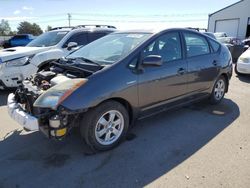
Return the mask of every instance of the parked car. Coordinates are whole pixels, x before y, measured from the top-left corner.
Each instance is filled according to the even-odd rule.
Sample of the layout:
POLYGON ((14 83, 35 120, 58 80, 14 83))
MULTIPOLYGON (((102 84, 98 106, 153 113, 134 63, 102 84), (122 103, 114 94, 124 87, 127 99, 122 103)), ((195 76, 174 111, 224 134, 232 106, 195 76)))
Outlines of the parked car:
POLYGON ((49 70, 44 70, 23 81, 22 85, 15 93, 8 96, 8 110, 11 117, 28 130, 39 130, 50 138, 61 139, 67 135, 73 127, 80 127, 80 131, 87 144, 94 150, 108 150, 117 145, 124 137, 128 129, 136 119, 145 117, 170 108, 183 105, 206 98, 213 104, 220 103, 228 89, 229 83, 232 73, 232 64, 230 52, 227 48, 211 38, 197 32, 185 29, 169 29, 158 32, 146 31, 138 31, 116 32, 95 41, 74 52, 65 58, 53 62, 49 70))
POLYGON ((245 39, 241 42, 245 44, 243 45, 248 45, 250 48, 250 37, 249 37, 245 39))
POLYGON ((244 50, 245 52, 248 48, 249 50, 250 44, 250 37, 247 38, 243 40, 242 39, 242 43, 244 44, 244 50))
POLYGON ((214 34, 215 33, 209 32, 204 32, 202 33, 216 40, 216 38, 214 34))
POLYGON ((239 75, 244 74, 250 74, 250 49, 249 49, 245 51, 239 58, 235 66, 235 73, 239 75))
POLYGON ((90 26, 83 25, 72 28, 56 28, 51 31, 45 33, 41 35, 24 47, 18 47, 0 50, 0 62, 2 62, 0 66, 0 89, 3 89, 16 87, 21 84, 22 80, 42 69, 48 66, 50 61, 66 56, 81 46, 85 45, 93 41, 110 33, 115 31, 115 27, 111 26, 102 25, 90 26))
POLYGON ((244 45, 240 39, 233 37, 220 37, 222 38, 217 38, 218 41, 227 46, 231 53, 233 60, 234 63, 236 63, 239 57, 244 51, 244 45))
POLYGON ((16 35, 12 37, 8 40, 3 43, 3 47, 6 48, 21 46, 25 46, 32 41, 35 37, 33 35, 29 34, 18 34, 20 35, 16 35))
POLYGON ((220 38, 227 37, 227 34, 224 32, 215 32, 214 34, 216 38, 220 38))

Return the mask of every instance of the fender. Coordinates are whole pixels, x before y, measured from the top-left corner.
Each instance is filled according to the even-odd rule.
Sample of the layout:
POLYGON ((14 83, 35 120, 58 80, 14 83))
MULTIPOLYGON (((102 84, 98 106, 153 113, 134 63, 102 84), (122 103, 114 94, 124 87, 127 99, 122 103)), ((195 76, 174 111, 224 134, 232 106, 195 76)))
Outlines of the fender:
POLYGON ((138 75, 133 73, 130 69, 126 67, 122 64, 116 64, 116 65, 101 71, 89 77, 87 82, 79 88, 61 103, 61 107, 62 106, 71 111, 85 111, 89 109, 98 105, 104 101, 111 99, 118 98, 116 99, 121 99, 128 102, 130 106, 134 109, 138 107, 138 92, 137 87, 138 79, 138 75), (104 83, 103 80, 109 80, 109 82, 104 83), (116 74, 112 73, 116 72, 116 74))

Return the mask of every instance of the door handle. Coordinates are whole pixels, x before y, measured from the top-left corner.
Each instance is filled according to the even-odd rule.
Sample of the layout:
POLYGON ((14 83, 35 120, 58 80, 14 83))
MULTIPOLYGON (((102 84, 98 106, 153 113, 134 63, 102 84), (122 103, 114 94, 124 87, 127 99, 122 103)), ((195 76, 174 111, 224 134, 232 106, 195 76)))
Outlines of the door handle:
POLYGON ((215 59, 213 62, 214 67, 215 66, 219 65, 218 64, 218 63, 215 59))
POLYGON ((178 68, 180 69, 176 72, 180 75, 183 75, 186 71, 186 69, 182 68, 178 68))

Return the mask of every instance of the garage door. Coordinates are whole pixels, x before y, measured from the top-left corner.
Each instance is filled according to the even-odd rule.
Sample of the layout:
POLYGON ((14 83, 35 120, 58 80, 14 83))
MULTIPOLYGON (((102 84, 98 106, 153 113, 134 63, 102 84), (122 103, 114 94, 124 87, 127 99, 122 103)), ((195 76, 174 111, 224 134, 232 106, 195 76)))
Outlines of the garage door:
POLYGON ((215 32, 226 32, 228 36, 235 37, 239 36, 238 35, 239 19, 232 19, 228 20, 217 20, 216 23, 215 32))

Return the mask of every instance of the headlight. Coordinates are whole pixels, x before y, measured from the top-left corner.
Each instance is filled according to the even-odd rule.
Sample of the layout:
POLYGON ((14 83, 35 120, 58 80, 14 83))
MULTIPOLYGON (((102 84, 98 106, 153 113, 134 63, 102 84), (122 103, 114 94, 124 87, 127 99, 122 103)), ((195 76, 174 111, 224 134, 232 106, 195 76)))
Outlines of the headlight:
POLYGON ((23 57, 7 61, 6 62, 6 66, 9 67, 22 66, 28 64, 29 62, 30 57, 28 56, 24 56, 26 57, 23 57))
POLYGON ((50 108, 56 110, 57 107, 69 96, 77 89, 85 83, 87 82, 87 79, 71 79, 73 80, 68 80, 57 85, 51 88, 44 93, 40 96, 38 98, 35 102, 34 105, 34 107, 46 108, 50 108))
POLYGON ((244 63, 250 63, 250 59, 248 58, 241 57, 238 59, 244 63))

